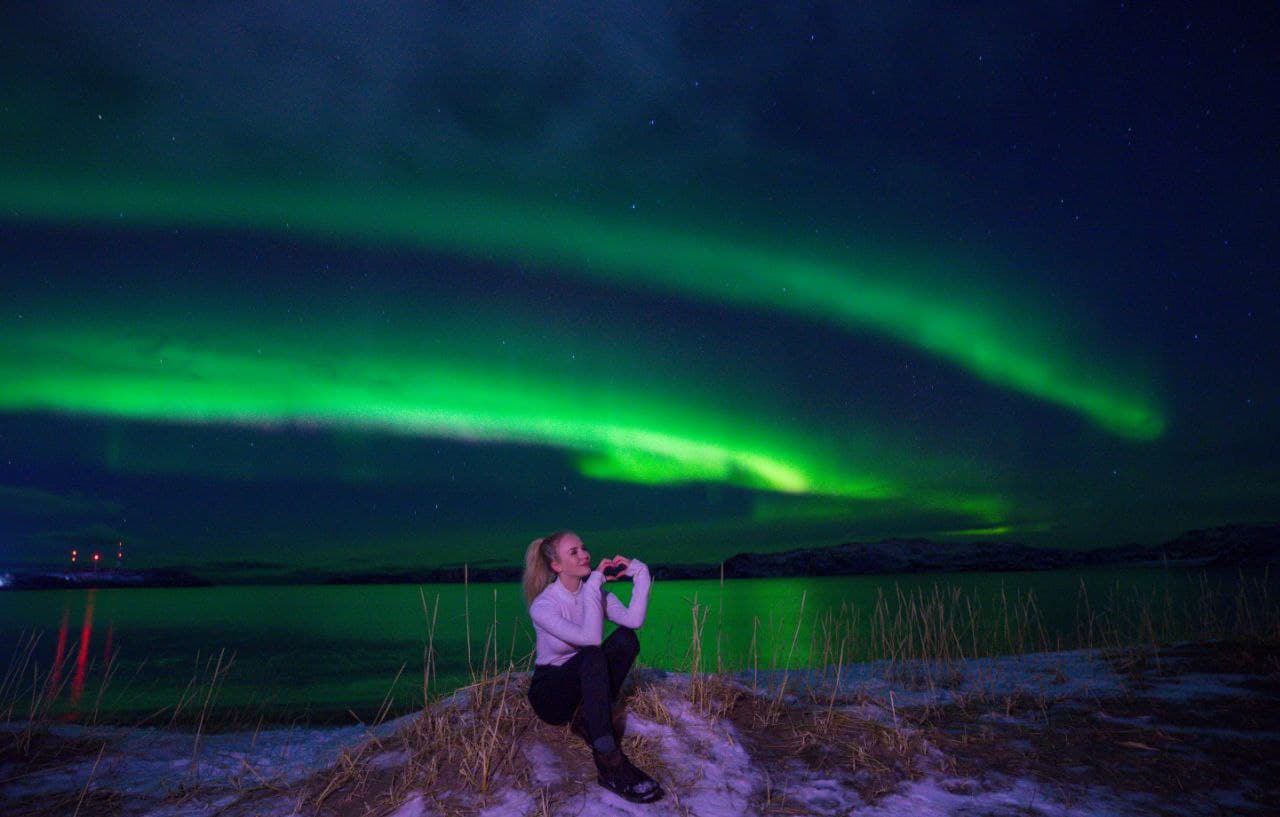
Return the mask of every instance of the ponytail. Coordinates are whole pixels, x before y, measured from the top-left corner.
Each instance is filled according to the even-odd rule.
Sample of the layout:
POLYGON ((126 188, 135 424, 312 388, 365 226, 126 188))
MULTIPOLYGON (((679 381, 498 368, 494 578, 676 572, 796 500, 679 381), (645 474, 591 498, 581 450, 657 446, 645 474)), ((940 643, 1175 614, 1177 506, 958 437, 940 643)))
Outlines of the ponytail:
POLYGON ((550 566, 556 554, 556 548, 563 537, 572 532, 563 530, 534 540, 529 545, 526 551, 523 578, 523 589, 526 605, 531 605, 533 601, 556 577, 550 566))

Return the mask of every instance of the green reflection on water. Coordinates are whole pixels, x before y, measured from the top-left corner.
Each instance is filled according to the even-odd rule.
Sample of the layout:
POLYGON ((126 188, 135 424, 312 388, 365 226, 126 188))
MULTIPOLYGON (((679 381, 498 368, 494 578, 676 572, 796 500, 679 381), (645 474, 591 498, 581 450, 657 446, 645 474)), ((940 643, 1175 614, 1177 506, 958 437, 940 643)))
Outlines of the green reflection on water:
MULTIPOLYGON (((194 717, 203 705, 243 722, 260 716, 347 720, 370 717, 389 694, 394 712, 408 711, 422 703, 425 649, 430 640, 436 656, 431 694, 456 688, 487 664, 525 666, 530 659, 534 635, 517 585, 271 586, 0 593, 0 646, 14 653, 24 633, 39 633, 35 664, 42 677, 56 676, 61 711, 83 719, 97 714, 127 720, 155 711, 167 722, 177 701, 186 700, 185 716, 194 717), (100 680, 110 665, 111 680, 99 698, 100 680)), ((1179 611, 1189 610, 1212 589, 1217 603, 1229 606, 1238 576, 1172 569, 1118 569, 1024 573, 875 576, 655 582, 642 641, 641 665, 687 671, 695 616, 703 623, 702 670, 797 667, 885 657, 885 645, 873 622, 878 596, 891 613, 898 597, 937 593, 968 605, 962 618, 977 625, 955 648, 965 655, 1090 646, 1095 638, 1086 625, 1089 620, 1139 630, 1134 601, 1145 599, 1147 611, 1169 618, 1166 634, 1177 634, 1179 611)), ((630 584, 610 585, 626 602, 630 584)))

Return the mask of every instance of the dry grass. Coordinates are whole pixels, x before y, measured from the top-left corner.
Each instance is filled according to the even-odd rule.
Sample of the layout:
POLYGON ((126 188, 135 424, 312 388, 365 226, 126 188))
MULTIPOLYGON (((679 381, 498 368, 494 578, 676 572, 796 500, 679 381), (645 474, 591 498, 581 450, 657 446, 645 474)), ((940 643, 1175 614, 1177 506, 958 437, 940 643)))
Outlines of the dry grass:
POLYGON ((1280 660, 1280 641, 1238 641, 1181 646, 1168 652, 1162 668, 1150 663, 1142 672, 1166 677, 1183 673, 1256 673, 1248 688, 1255 694, 1199 700, 1193 705, 1128 694, 1095 700, 1080 696, 1058 699, 1041 692, 1018 691, 997 695, 977 692, 955 697, 950 704, 891 710, 891 718, 859 716, 869 705, 892 708, 892 699, 877 702, 860 695, 792 702, 778 711, 771 697, 738 694, 729 716, 763 781, 753 804, 766 814, 810 813, 774 780, 795 779, 797 766, 855 790, 864 801, 871 804, 926 773, 966 783, 955 793, 978 794, 985 787, 1000 787, 1012 779, 1032 779, 1067 805, 1093 787, 1144 796, 1151 813, 1183 814, 1189 801, 1212 811, 1217 792, 1236 790, 1265 812, 1280 810, 1280 753, 1273 752, 1280 729, 1280 675, 1273 670, 1280 660))
POLYGON ((802 813, 771 781, 792 776, 795 763, 826 776, 834 776, 858 791, 865 801, 873 802, 897 787, 904 779, 914 779, 922 773, 921 761, 928 753, 929 742, 921 726, 905 713, 889 725, 844 710, 847 701, 825 703, 794 699, 782 705, 774 696, 739 692, 726 714, 755 765, 768 783, 758 792, 760 810, 772 813, 802 813))
POLYGON ((298 797, 298 812, 321 815, 370 815, 388 812, 417 792, 426 795, 435 808, 445 813, 464 813, 479 806, 498 789, 528 779, 528 762, 520 751, 523 737, 537 721, 525 700, 526 679, 508 673, 473 684, 447 700, 437 701, 388 739, 371 738, 345 752, 334 768, 304 784, 298 797))
MULTIPOLYGON (((527 703, 527 676, 507 671, 478 681, 453 696, 434 702, 389 739, 370 739, 347 751, 334 767, 304 783, 295 801, 299 813, 343 817, 389 814, 413 796, 422 796, 432 809, 446 815, 468 815, 493 805, 495 795, 511 787, 534 793, 541 813, 553 813, 568 799, 594 785, 595 773, 587 746, 565 726, 550 726, 538 720, 527 703), (567 777, 561 785, 539 787, 524 749, 536 742, 548 748, 567 777)), ((626 735, 622 746, 632 760, 662 781, 673 779, 656 739, 642 735, 626 735)), ((671 726, 672 719, 659 684, 635 684, 627 707, 638 716, 671 726)))
POLYGON ((636 684, 628 705, 630 711, 647 720, 669 728, 674 722, 669 708, 664 701, 665 695, 663 689, 660 685, 653 683, 636 684))
POLYGON ((0 719, 7 723, 19 720, 25 723, 24 728, 14 733, 8 744, 0 748, 0 759, 24 758, 30 756, 37 743, 49 744, 39 739, 47 734, 48 725, 71 676, 69 670, 75 651, 68 649, 66 659, 59 665, 41 670, 35 657, 40 639, 39 633, 22 635, 0 683, 0 719))

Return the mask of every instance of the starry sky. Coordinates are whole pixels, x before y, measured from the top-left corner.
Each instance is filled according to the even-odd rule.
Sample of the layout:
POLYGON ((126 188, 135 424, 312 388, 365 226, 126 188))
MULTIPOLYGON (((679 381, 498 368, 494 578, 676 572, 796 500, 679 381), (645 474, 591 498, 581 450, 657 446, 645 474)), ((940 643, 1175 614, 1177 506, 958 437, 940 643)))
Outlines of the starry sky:
POLYGON ((177 565, 230 574, 514 563, 531 537, 568 526, 597 547, 659 561, 714 562, 733 554, 896 535, 1078 547, 1163 540, 1191 527, 1273 520, 1280 493, 1277 237, 1279 13, 1265 4, 777 4, 561 4, 440 8, 407 3, 201 4, 146 9, 91 2, 18 3, 0 35, 0 563, 60 563, 69 549, 124 539, 132 565, 177 565))

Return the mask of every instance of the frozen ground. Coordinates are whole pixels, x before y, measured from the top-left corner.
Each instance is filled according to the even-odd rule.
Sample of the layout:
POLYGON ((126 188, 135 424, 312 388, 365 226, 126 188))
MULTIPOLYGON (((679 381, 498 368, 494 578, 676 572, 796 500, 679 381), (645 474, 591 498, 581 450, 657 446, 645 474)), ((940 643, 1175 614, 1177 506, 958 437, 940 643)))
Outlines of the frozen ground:
MULTIPOLYGON (((488 791, 480 794, 468 774, 425 773, 423 759, 445 749, 413 742, 418 714, 372 728, 285 729, 199 736, 162 730, 56 726, 35 736, 25 755, 8 749, 0 766, 0 813, 7 815, 393 815, 403 817, 465 813, 491 815, 700 815, 704 817, 780 814, 939 815, 1196 815, 1280 813, 1280 657, 1273 648, 1187 645, 1152 654, 1051 653, 933 665, 860 665, 840 671, 700 678, 650 671, 638 672, 628 706, 626 748, 667 787, 667 798, 652 805, 633 805, 597 787, 586 749, 565 730, 540 724, 524 709, 519 677, 501 715, 513 728, 501 738, 516 749, 488 776, 488 791)), ((441 724, 472 719, 466 694, 446 702, 441 724)), ((8 724, 0 736, 17 739, 24 725, 8 724)), ((467 735, 487 735, 481 722, 467 735)))

